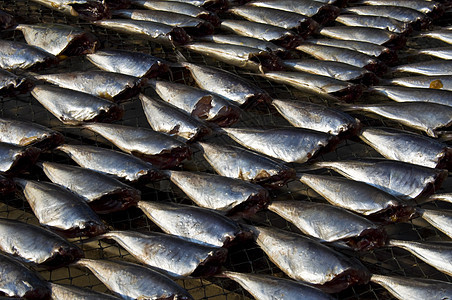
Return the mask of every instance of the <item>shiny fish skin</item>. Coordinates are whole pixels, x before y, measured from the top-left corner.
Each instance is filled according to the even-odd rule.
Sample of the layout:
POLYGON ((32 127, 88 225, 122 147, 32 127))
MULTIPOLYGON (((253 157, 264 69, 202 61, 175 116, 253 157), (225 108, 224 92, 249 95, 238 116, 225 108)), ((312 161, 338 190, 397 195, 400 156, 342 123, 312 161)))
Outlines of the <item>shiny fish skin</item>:
POLYGON ((132 263, 123 261, 83 259, 82 259, 75 265, 87 268, 112 291, 123 299, 131 300, 136 299, 153 299, 194 300, 188 292, 166 276, 147 267, 132 263))
POLYGON ((277 46, 276 44, 256 38, 232 34, 224 35, 216 34, 214 35, 206 36, 199 39, 203 41, 218 43, 222 44, 239 45, 246 46, 264 51, 271 52, 279 56, 284 56, 286 51, 283 47, 277 46))
POLYGON ((51 300, 70 300, 74 299, 81 300, 95 300, 93 299, 102 300, 119 300, 120 298, 110 295, 91 290, 91 289, 82 288, 72 285, 63 285, 52 283, 48 283, 51 291, 51 300))
POLYGON ((429 55, 435 57, 447 60, 452 60, 452 47, 448 46, 450 47, 441 47, 426 49, 422 49, 417 52, 420 54, 429 55))
POLYGON ((431 76, 452 75, 452 61, 436 60, 430 60, 432 61, 427 61, 398 66, 392 69, 395 72, 406 72, 418 74, 423 75, 431 76))
POLYGON ((54 10, 77 17, 84 20, 90 21, 97 20, 110 17, 110 12, 104 0, 40 0, 31 0, 48 7, 54 10))
POLYGON ((448 202, 452 203, 452 194, 450 193, 437 193, 439 194, 434 194, 427 198, 427 201, 435 201, 435 200, 448 202))
POLYGON ((422 33, 418 36, 423 37, 427 37, 437 39, 449 44, 452 44, 452 30, 446 29, 440 29, 436 30, 430 31, 423 33, 422 33))
POLYGON ((345 209, 327 204, 302 201, 275 201, 267 208, 293 224, 306 235, 319 239, 326 242, 344 243, 346 246, 358 251, 366 251, 383 246, 386 241, 386 234, 385 230, 363 217, 357 215, 345 209))
POLYGON ((15 175, 29 170, 29 168, 35 164, 38 158, 41 153, 40 149, 33 147, 24 147, 16 146, 11 144, 0 142, 0 173, 7 175, 15 175))
POLYGON ((37 47, 32 46, 24 43, 4 40, 0 40, 0 68, 9 70, 14 69, 42 69, 47 67, 58 63, 58 59, 53 55, 37 47))
POLYGON ((96 171, 112 175, 130 182, 147 182, 161 179, 161 175, 157 169, 151 164, 133 156, 121 152, 103 148, 84 145, 73 145, 65 144, 58 147, 57 149, 63 151, 68 155, 78 164, 82 167, 96 171))
POLYGON ((0 95, 10 96, 14 96, 20 93, 25 93, 32 89, 34 85, 32 81, 27 78, 19 76, 5 70, 0 69, 0 95))
POLYGON ((39 164, 48 178, 53 182, 64 187, 82 197, 96 213, 103 214, 124 210, 141 199, 141 192, 111 177, 95 171, 70 165, 61 164, 50 162, 44 162, 39 164))
POLYGON ((390 18, 386 17, 374 16, 359 15, 353 14, 344 14, 339 16, 334 20, 337 22, 347 26, 366 27, 376 28, 381 29, 400 34, 409 34, 412 30, 411 26, 407 23, 390 18))
POLYGON ((441 15, 444 10, 443 6, 439 3, 434 1, 416 0, 361 0, 355 3, 359 4, 372 5, 385 5, 405 7, 411 8, 423 13, 428 14, 432 13, 436 16, 441 15))
POLYGON ((212 247, 225 247, 251 237, 250 233, 241 229, 239 225, 232 220, 213 210, 199 207, 172 203, 140 201, 137 206, 155 223, 166 233, 175 235, 186 240, 196 243, 212 247))
POLYGON ((81 197, 56 184, 46 182, 42 182, 20 179, 15 179, 15 182, 22 188, 24 196, 41 224, 67 237, 94 236, 104 233, 107 229, 101 220, 81 197))
POLYGON ((409 87, 385 86, 371 86, 368 91, 378 94, 383 95, 395 101, 400 102, 427 102, 440 104, 448 106, 452 106, 452 91, 443 90, 435 89, 415 88, 409 87))
POLYGON ((452 76, 448 75, 444 75, 442 76, 414 76, 399 78, 395 78, 389 81, 392 84, 409 87, 422 88, 427 88, 448 90, 452 91, 452 76))
POLYGON ((110 101, 89 94, 54 86, 40 85, 34 88, 31 92, 35 99, 43 105, 46 109, 63 123, 69 125, 79 125, 85 122, 100 121, 109 122, 121 119, 124 112, 121 107, 110 101))
POLYGON ((452 238, 452 210, 447 210, 441 209, 443 210, 423 209, 417 209, 423 219, 439 230, 451 238, 452 238))

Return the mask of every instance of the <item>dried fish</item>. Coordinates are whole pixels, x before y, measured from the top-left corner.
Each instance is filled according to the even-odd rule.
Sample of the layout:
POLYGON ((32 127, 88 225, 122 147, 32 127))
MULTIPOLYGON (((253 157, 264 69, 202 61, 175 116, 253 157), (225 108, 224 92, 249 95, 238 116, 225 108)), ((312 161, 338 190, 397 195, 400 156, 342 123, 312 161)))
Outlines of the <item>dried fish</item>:
POLYGON ((434 1, 418 0, 361 0, 355 3, 357 4, 372 5, 381 5, 386 6, 388 5, 393 6, 406 7, 411 8, 428 15, 434 18, 436 18, 440 16, 444 13, 444 9, 443 5, 439 3, 434 1))
POLYGON ((452 75, 452 61, 445 60, 429 60, 431 61, 426 61, 414 63, 411 64, 398 66, 393 68, 393 72, 406 72, 418 74, 423 75, 431 76, 452 75))
POLYGON ((32 69, 39 70, 58 63, 58 59, 53 55, 37 47, 33 46, 23 43, 14 41, 0 40, 0 68, 9 70, 14 69, 32 69))
POLYGON ((44 162, 39 164, 48 178, 54 183, 64 187, 83 198, 96 213, 103 214, 123 210, 134 204, 141 199, 141 192, 111 177, 89 169, 68 165, 61 164, 50 162, 44 162))
POLYGON ((35 164, 38 158, 41 153, 40 149, 33 147, 26 147, 16 146, 8 143, 0 142, 0 173, 8 175, 15 175, 29 170, 29 168, 35 164))
POLYGON ((2 10, 0 10, 0 30, 7 29, 14 27, 16 25, 16 21, 14 17, 11 15, 2 10))
POLYGON ((444 75, 442 76, 414 76, 399 78, 395 78, 389 81, 392 84, 410 87, 419 88, 441 89, 448 90, 452 91, 452 76, 448 75, 444 75))
POLYGON ((393 19, 388 17, 377 16, 373 16, 350 14, 342 14, 335 19, 335 21, 344 25, 348 26, 365 27, 376 28, 381 29, 400 34, 408 34, 412 32, 412 27, 407 23, 393 19))
POLYGON ((447 60, 451 60, 452 58, 452 47, 448 46, 450 47, 441 47, 426 49, 421 49, 416 53, 421 54, 429 55, 435 57, 436 57, 447 60))
POLYGON ((44 228, 14 220, 0 218, 0 250, 4 252, 17 257, 22 261, 37 264, 48 267, 56 268, 68 265, 80 258, 84 257, 83 251, 60 236, 44 228))
POLYGON ((418 88, 408 87, 386 86, 373 86, 368 89, 368 91, 378 94, 383 95, 395 101, 400 102, 427 102, 440 104, 448 106, 452 106, 452 91, 435 89, 418 88))
POLYGON ((440 40, 446 43, 451 44, 452 44, 452 30, 446 29, 436 29, 438 30, 429 31, 419 34, 420 37, 427 37, 440 40))
POLYGON ((81 18, 81 19, 90 21, 102 19, 110 17, 110 12, 108 7, 104 0, 43 0, 31 0, 33 1, 50 8, 61 12, 67 14, 81 18))
POLYGON ((55 184, 41 181, 42 182, 22 179, 15 179, 15 181, 22 189, 25 197, 41 225, 48 227, 66 237, 93 236, 101 234, 106 231, 106 227, 102 221, 88 205, 84 199, 69 191, 65 188, 55 184))
POLYGON ((0 195, 2 195, 14 192, 15 188, 15 186, 14 182, 10 179, 1 175, 0 176, 0 195))
POLYGON ((0 69, 0 95, 5 96, 14 96, 20 93, 26 93, 30 91, 34 85, 32 81, 27 78, 19 76, 5 70, 0 69))
POLYGON ((94 122, 96 121, 109 122, 121 119, 123 114, 123 109, 115 103, 86 93, 58 87, 45 85, 39 85, 34 88, 31 93, 45 108, 62 122, 69 125, 79 125, 85 122, 94 122))
POLYGON ((88 289, 79 287, 72 285, 63 285, 52 283, 48 283, 51 291, 51 299, 56 300, 68 300, 72 299, 83 300, 90 300, 94 299, 101 300, 117 300, 120 299, 114 296, 102 293, 88 289))
POLYGON ((146 182, 153 181, 161 179, 162 176, 156 168, 150 163, 144 161, 131 155, 117 151, 93 146, 81 145, 73 145, 65 144, 58 147, 57 149, 62 151, 69 155, 74 161, 82 167, 96 171, 112 175, 130 182, 137 182, 135 181, 146 182))
POLYGON ((443 209, 439 210, 429 209, 417 209, 422 218, 443 233, 452 238, 452 211, 443 209))
POLYGON ((250 238, 251 236, 250 232, 241 228, 237 223, 214 210, 192 206, 172 203, 140 201, 137 206, 155 223, 166 233, 175 235, 186 240, 211 247, 227 247, 231 245, 250 238))
POLYGON ((169 278, 162 274, 147 267, 132 263, 123 261, 83 259, 82 259, 76 263, 77 266, 86 267, 101 281, 112 291, 123 299, 131 300, 136 299, 170 299, 193 300, 189 293, 169 278))

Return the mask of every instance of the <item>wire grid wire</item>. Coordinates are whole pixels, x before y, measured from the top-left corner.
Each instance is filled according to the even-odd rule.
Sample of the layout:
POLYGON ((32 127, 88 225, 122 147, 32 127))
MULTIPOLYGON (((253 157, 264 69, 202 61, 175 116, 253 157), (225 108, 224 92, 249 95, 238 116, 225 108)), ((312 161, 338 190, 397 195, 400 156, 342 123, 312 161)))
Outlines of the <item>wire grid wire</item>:
MULTIPOLYGON (((123 34, 91 25, 87 22, 54 11, 28 0, 16 1, 0 1, 0 8, 15 16, 18 22, 31 24, 43 22, 49 22, 76 25, 94 33, 100 40, 102 49, 114 48, 145 52, 172 61, 177 61, 174 49, 165 48, 136 36, 123 34)), ((62 132, 69 144, 88 144, 115 149, 113 145, 101 137, 86 130, 75 127, 65 126, 49 113, 28 93, 16 97, 0 98, 0 116, 5 117, 29 120, 62 132)), ((357 257, 372 273, 434 279, 452 282, 452 278, 421 261, 406 251, 396 248, 381 248, 370 252, 360 253, 338 249, 347 255, 357 257)), ((249 272, 286 277, 253 242, 231 248, 223 269, 240 272, 249 272)), ((259 76, 251 75, 247 72, 201 55, 181 50, 182 54, 191 62, 216 66, 241 75, 267 91, 272 97, 282 99, 295 99, 333 105, 326 100, 297 91, 284 85, 273 83, 259 76)), ((191 293, 195 299, 248 299, 253 297, 233 281, 221 278, 208 278, 206 279, 186 279, 176 281, 191 293)), ((408 240, 433 241, 444 241, 451 240, 419 217, 409 222, 389 225, 385 227, 390 237, 408 240)), ((51 271, 32 266, 46 279, 56 283, 71 284, 109 293, 107 288, 90 272, 72 267, 66 267, 51 271)), ((138 208, 131 208, 125 211, 101 216, 112 230, 161 231, 138 208)), ((115 243, 101 241, 87 242, 82 238, 72 240, 84 250, 86 258, 135 261, 133 257, 115 243)), ((181 191, 167 180, 162 181, 139 187, 142 192, 142 199, 154 201, 170 201, 178 203, 193 204, 181 191)), ((27 203, 20 194, 3 197, 0 206, 0 217, 15 219, 30 223, 39 224, 27 203)), ((290 125, 274 109, 262 107, 244 113, 237 126, 253 127, 290 125)), ((382 157, 367 145, 355 140, 345 140, 333 152, 320 156, 319 160, 351 159, 362 157, 382 157)), ((279 190, 271 191, 272 200, 302 200, 326 202, 314 192, 295 180, 279 190)), ((366 285, 356 286, 334 295, 338 299, 392 299, 391 295, 381 287, 371 283, 366 285)), ((124 118, 117 123, 133 126, 149 127, 138 99, 134 98, 121 103, 125 111, 124 118)), ((44 74, 95 69, 84 57, 71 57, 58 65, 38 72, 44 74)), ((255 224, 272 226, 299 233, 297 228, 274 213, 267 211, 261 211, 250 220, 255 224)), ((188 170, 214 172, 197 149, 193 147, 194 153, 193 158, 183 163, 183 169, 188 170)), ((367 126, 388 126, 406 129, 400 124, 379 118, 356 115, 367 126)), ((187 72, 182 70, 172 70, 167 79, 177 82, 195 85, 187 72)), ((70 164, 75 164, 66 156, 57 152, 43 153, 40 159, 70 164)), ((410 55, 410 51, 401 51, 399 64, 432 58, 426 56, 422 57, 410 55)), ((48 180, 38 167, 34 167, 24 176, 31 179, 48 180)), ((9 31, 2 33, 2 38, 23 41, 21 32, 9 31)), ((425 39, 418 43, 416 38, 411 38, 407 46, 413 48, 425 47, 425 39)), ((365 94, 360 101, 368 103, 387 100, 365 94)), ((439 192, 452 192, 452 180, 447 178, 439 192)), ((209 140, 224 143, 233 143, 231 139, 221 136, 212 136, 209 140)), ((427 205, 448 209, 452 209, 449 203, 434 202, 427 205)), ((155 93, 148 87, 143 93, 150 95, 155 93)), ((435 41, 429 41, 433 47, 442 43, 435 41)), ((322 171, 323 174, 332 174, 332 171, 322 171)))

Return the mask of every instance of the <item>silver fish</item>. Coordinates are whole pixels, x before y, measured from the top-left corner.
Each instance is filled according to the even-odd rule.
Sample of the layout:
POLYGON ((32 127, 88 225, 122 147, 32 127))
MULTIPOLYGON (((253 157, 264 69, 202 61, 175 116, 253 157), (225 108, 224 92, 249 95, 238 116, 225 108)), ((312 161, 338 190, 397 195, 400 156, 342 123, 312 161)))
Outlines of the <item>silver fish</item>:
POLYGON ((253 231, 256 242, 268 256, 270 260, 274 263, 286 274, 290 277, 297 280, 303 281, 316 286, 327 292, 338 292, 354 284, 364 284, 368 282, 370 277, 369 271, 356 259, 347 257, 341 253, 337 252, 318 242, 302 235, 269 227, 264 227, 246 226, 253 231))
POLYGON ((417 88, 409 87, 387 86, 373 86, 369 87, 368 91, 378 94, 383 95, 395 101, 400 102, 427 102, 440 104, 448 106, 452 106, 452 91, 436 89, 417 88))
POLYGON ((235 216, 237 215, 241 216, 252 215, 266 206, 270 200, 268 191, 262 187, 242 180, 211 174, 198 172, 176 171, 165 171, 171 181, 185 193, 193 202, 202 207, 213 209, 235 216))
POLYGON ((149 123, 154 130, 166 133, 170 135, 177 135, 188 141, 192 141, 209 134, 212 131, 201 121, 192 117, 185 112, 174 106, 166 103, 160 100, 154 99, 140 93, 139 97, 141 101, 144 112, 149 123))
POLYGON ((293 224, 305 234, 312 237, 319 239, 320 241, 338 243, 359 251, 365 251, 380 247, 385 244, 387 235, 384 229, 365 218, 355 214, 345 209, 327 204, 302 201, 276 201, 269 205, 268 209, 274 212, 293 224))
POLYGON ((120 298, 110 295, 91 290, 90 289, 82 288, 72 285, 63 285, 52 283, 48 283, 51 291, 51 300, 69 300, 73 299, 82 300, 91 300, 95 299, 100 300, 119 300, 120 298))
POLYGON ((0 272, 0 293, 9 297, 24 297, 28 299, 49 299, 50 295, 50 291, 42 277, 36 273, 33 272, 16 260, 0 253, 0 263, 1 267, 0 272))
POLYGON ((439 17, 444 11, 443 5, 439 3, 434 1, 418 0, 361 0, 356 2, 356 4, 373 5, 381 5, 385 6, 385 5, 405 7, 411 8, 428 15, 431 14, 434 16, 439 17))
POLYGON ((44 228, 14 220, 0 218, 0 250, 4 252, 17 257, 21 260, 25 262, 37 264, 48 267, 55 268, 65 266, 75 261, 80 258, 84 257, 83 251, 60 236, 44 228))
POLYGON ((159 168, 169 168, 177 166, 185 159, 191 157, 191 152, 188 146, 184 143, 168 135, 146 128, 119 125, 115 124, 94 123, 83 126, 97 133, 115 145, 123 151, 136 156, 151 163, 159 168))
POLYGON ((443 201, 452 203, 452 193, 439 193, 431 195, 428 199, 427 197, 427 201, 434 201, 438 200, 439 201, 443 201))
POLYGON ((434 139, 407 131, 384 127, 369 128, 362 129, 359 138, 376 150, 380 154, 389 159, 402 161, 431 168, 446 168, 450 170, 452 161, 452 150, 446 145, 434 139))
POLYGON ((112 291, 123 299, 131 300, 136 299, 170 299, 193 300, 189 293, 169 278, 162 274, 147 267, 132 263, 123 261, 83 259, 82 259, 76 263, 77 266, 86 267, 102 282, 112 291))
POLYGON ((374 16, 361 15, 351 14, 344 14, 339 16, 334 20, 337 22, 347 26, 366 27, 376 28, 381 29, 400 34, 406 34, 411 33, 412 29, 410 25, 404 22, 393 19, 388 17, 374 16))
POLYGON ((282 47, 278 46, 274 43, 255 38, 233 34, 225 35, 216 34, 199 38, 199 40, 204 41, 218 43, 222 44, 239 45, 246 46, 264 51, 271 52, 281 57, 282 56, 286 55, 287 50, 282 47))
POLYGON ((52 183, 20 179, 15 179, 15 182, 22 188, 24 196, 41 224, 67 237, 92 236, 101 234, 106 231, 106 227, 102 221, 88 205, 84 199, 69 191, 65 188, 52 183))
POLYGON ((390 240, 388 244, 393 247, 401 248, 406 250, 433 267, 450 276, 452 273, 452 242, 428 242, 424 241, 420 242, 412 241, 394 240, 390 240))
POLYGON ((425 49, 421 49, 416 53, 421 54, 428 55, 439 58, 447 60, 451 60, 452 58, 452 47, 448 46, 449 47, 440 47, 425 49))
POLYGON ((263 300, 286 299, 299 299, 322 300, 332 300, 334 298, 323 292, 321 290, 299 281, 294 281, 278 277, 260 274, 240 273, 228 271, 223 271, 221 275, 238 283, 257 299, 263 300))
POLYGON ((146 234, 132 231, 111 231, 95 238, 112 239, 116 241, 140 262, 151 267, 164 274, 173 278, 182 278, 190 276, 210 276, 218 272, 222 265, 226 260, 228 251, 224 248, 220 248, 202 245, 198 243, 190 242, 175 236, 160 233, 148 232, 146 234))
POLYGON ((91 71, 39 75, 34 78, 45 81, 66 89, 70 89, 114 101, 126 99, 136 96, 140 92, 142 87, 146 82, 146 78, 139 78, 127 75, 97 70, 93 70, 91 71))
POLYGON ((203 142, 199 144, 203 151, 204 157, 218 174, 228 177, 241 179, 255 183, 263 184, 269 187, 280 187, 293 178, 296 172, 282 163, 278 162, 252 151, 240 147, 229 145, 223 145, 203 142))
POLYGON ((74 55, 81 55, 95 52, 100 43, 96 36, 89 32, 87 32, 80 28, 62 24, 50 23, 42 23, 33 25, 25 24, 20 24, 14 29, 22 31, 26 41, 30 45, 38 47, 56 56, 61 55, 69 56, 74 55))
POLYGON ((58 59, 53 55, 37 47, 29 45, 24 43, 4 40, 0 40, 0 68, 9 70, 14 69, 42 69, 54 65, 58 63, 58 59))
POLYGON ((410 87, 419 88, 439 89, 448 90, 452 91, 452 75, 444 75, 442 76, 414 76, 399 78, 395 78, 389 81, 392 84, 410 87))
POLYGON ((15 26, 17 23, 14 17, 11 15, 2 10, 0 10, 0 30, 9 29, 15 26))
POLYGON ((451 238, 452 238, 452 210, 447 210, 443 209, 439 210, 427 209, 417 209, 423 219, 442 232, 451 238))
POLYGON ((70 165, 61 164, 50 162, 43 162, 39 164, 48 178, 54 183, 64 187, 83 198, 96 213, 103 214, 123 210, 134 204, 141 199, 141 192, 111 177, 95 171, 70 165))
POLYGON ((353 135, 357 133, 361 126, 360 121, 343 112, 323 105, 308 102, 289 100, 284 100, 274 99, 272 104, 285 119, 289 121, 289 123, 296 127, 306 128, 335 135, 353 135))
POLYGON ((452 44, 452 30, 446 29, 439 29, 437 30, 430 31, 423 33, 422 33, 418 36, 423 37, 427 37, 440 40, 446 43, 451 44, 452 44))
POLYGON ((325 161, 315 163, 316 167, 328 168, 333 170, 350 179, 363 182, 378 188, 401 199, 413 199, 431 194, 440 187, 448 174, 447 170, 430 168, 399 161, 383 159, 360 159, 362 160, 338 161, 325 161))
POLYGON ((135 181, 147 182, 160 179, 162 175, 158 171, 152 164, 144 161, 131 155, 108 149, 98 147, 83 145, 73 145, 65 144, 58 147, 57 149, 62 151, 69 155, 74 161, 82 167, 96 171, 116 176, 130 182, 137 182, 135 181))
POLYGON ((110 17, 110 13, 109 9, 104 0, 31 0, 48 7, 54 10, 86 20, 90 21, 97 20, 110 17))
POLYGON ((452 75, 452 61, 444 60, 428 60, 430 61, 425 61, 411 64, 398 66, 393 68, 393 72, 406 72, 418 74, 423 75, 431 76, 452 75))
POLYGON ((17 146, 8 143, 0 142, 0 172, 9 175, 13 175, 17 174, 22 173, 29 170, 29 168, 35 164, 38 158, 41 153, 40 149, 30 146, 25 147, 17 146))
POLYGON ((412 218, 415 214, 414 209, 404 204, 397 198, 377 188, 361 182, 334 176, 330 176, 306 174, 300 174, 300 181, 308 186, 318 193, 333 205, 341 207, 366 216, 370 219, 380 222, 390 223, 395 222, 406 221, 412 218))
POLYGON ((15 185, 13 181, 9 178, 5 177, 2 175, 0 175, 0 195, 3 195, 8 194, 14 192, 15 188, 15 185))
POLYGON ((100 121, 109 122, 121 119, 124 112, 122 108, 113 102, 85 93, 68 89, 53 86, 43 85, 39 85, 34 88, 31 93, 46 109, 63 123, 70 125, 79 125, 85 122, 100 121))
POLYGON ((34 85, 32 81, 27 78, 19 76, 5 70, 0 69, 0 95, 10 96, 14 96, 20 93, 25 93, 29 91, 34 85))
POLYGON ((166 233, 171 234, 192 242, 212 247, 226 247, 251 237, 250 232, 242 229, 237 223, 214 210, 192 206, 172 203, 160 202, 140 201, 137 206, 155 223, 166 233))
POLYGON ((382 286, 398 299, 402 300, 423 299, 448 299, 452 298, 452 284, 449 282, 445 282, 437 280, 420 278, 411 278, 379 275, 373 274, 371 278, 371 281, 382 286))

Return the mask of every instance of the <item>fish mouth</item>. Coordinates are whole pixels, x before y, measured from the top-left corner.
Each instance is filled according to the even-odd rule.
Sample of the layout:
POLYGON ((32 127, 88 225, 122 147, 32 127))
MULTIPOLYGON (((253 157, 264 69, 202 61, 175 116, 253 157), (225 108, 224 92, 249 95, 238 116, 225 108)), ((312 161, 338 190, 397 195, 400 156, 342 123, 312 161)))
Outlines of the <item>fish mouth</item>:
POLYGON ((387 50, 382 52, 378 57, 378 59, 386 63, 391 65, 397 62, 398 60, 398 56, 395 50, 388 49, 387 50), (390 51, 387 51, 388 50, 390 51))
POLYGON ((72 4, 73 9, 78 13, 80 18, 88 21, 92 21, 111 18, 111 14, 110 11, 107 6, 100 2, 96 1, 88 1, 87 3, 81 4, 72 4))

